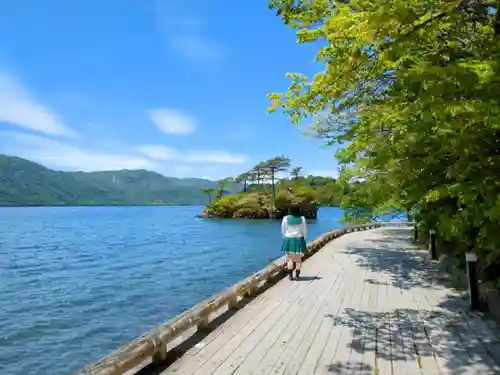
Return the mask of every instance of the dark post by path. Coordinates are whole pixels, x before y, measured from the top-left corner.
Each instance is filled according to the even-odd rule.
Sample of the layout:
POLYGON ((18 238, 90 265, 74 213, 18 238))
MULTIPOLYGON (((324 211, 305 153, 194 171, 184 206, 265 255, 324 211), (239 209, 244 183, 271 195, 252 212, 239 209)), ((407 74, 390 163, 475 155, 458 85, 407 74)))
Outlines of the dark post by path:
POLYGON ((472 251, 466 253, 466 263, 469 288, 469 295, 471 307, 474 310, 478 310, 480 303, 478 282, 477 267, 477 257, 476 253, 474 249, 470 250, 472 251))
POLYGON ((436 240, 436 231, 435 229, 431 229, 429 232, 430 236, 430 240, 429 249, 432 261, 437 259, 436 240))
POLYGON ((465 254, 466 260, 466 265, 468 280, 469 294, 470 302, 472 310, 478 310, 480 306, 480 301, 478 279, 477 264, 476 241, 480 228, 476 226, 473 226, 469 235, 469 251, 465 254))
POLYGON ((414 236, 413 240, 415 244, 416 243, 418 242, 418 224, 416 221, 414 224, 414 236))

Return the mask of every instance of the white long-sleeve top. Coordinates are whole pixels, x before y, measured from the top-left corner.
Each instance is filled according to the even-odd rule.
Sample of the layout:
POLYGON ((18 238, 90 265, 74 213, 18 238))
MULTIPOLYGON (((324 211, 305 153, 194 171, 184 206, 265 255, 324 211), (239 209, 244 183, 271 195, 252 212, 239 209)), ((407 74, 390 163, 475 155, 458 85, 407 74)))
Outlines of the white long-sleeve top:
POLYGON ((288 224, 288 216, 286 216, 282 219, 281 228, 281 229, 283 237, 302 237, 306 238, 307 236, 307 224, 306 220, 304 216, 301 216, 301 223, 297 225, 292 225, 288 224))

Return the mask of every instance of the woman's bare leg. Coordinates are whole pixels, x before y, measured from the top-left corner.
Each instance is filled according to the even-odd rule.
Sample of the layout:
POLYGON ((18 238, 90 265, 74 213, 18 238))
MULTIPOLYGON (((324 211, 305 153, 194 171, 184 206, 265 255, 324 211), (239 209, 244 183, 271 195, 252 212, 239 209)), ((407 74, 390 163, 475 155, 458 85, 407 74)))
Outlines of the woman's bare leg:
POLYGON ((293 272, 295 265, 295 261, 294 263, 292 254, 287 254, 287 269, 290 280, 294 279, 293 278, 293 272))
POLYGON ((302 255, 300 254, 296 254, 295 257, 297 259, 293 259, 295 260, 295 265, 296 273, 295 278, 298 279, 300 275, 301 268, 302 262, 302 255))
POLYGON ((301 268, 302 263, 302 259, 298 258, 295 262, 295 268, 296 270, 300 270, 301 268))
POLYGON ((294 276, 293 271, 295 270, 296 275, 295 278, 297 278, 300 274, 301 263, 302 259, 301 254, 289 253, 287 256, 287 269, 290 280, 294 280, 294 276))

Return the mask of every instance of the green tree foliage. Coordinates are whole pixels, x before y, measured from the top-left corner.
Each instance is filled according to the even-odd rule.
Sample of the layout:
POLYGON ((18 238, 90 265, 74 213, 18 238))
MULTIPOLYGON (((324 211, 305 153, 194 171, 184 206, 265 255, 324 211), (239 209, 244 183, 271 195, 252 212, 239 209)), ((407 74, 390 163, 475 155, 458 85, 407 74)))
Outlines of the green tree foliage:
POLYGON ((243 183, 243 191, 246 192, 247 192, 247 186, 249 181, 251 181, 251 174, 250 172, 246 172, 241 174, 235 178, 235 182, 239 183, 243 183))
POLYGON ((212 200, 212 194, 217 190, 214 188, 203 188, 199 190, 201 191, 201 192, 207 195, 208 199, 208 203, 211 204, 212 200))
POLYGON ((291 175, 294 179, 298 180, 301 174, 302 167, 298 166, 300 167, 294 167, 291 171, 291 175))
POLYGON ((242 208, 241 200, 244 198, 245 194, 234 194, 222 197, 221 197, 213 202, 207 207, 206 212, 211 215, 223 218, 231 218, 235 217, 235 213, 242 208))
POLYGON ((353 219, 368 218, 392 207, 414 212, 424 231, 437 226, 442 248, 462 259, 464 250, 476 245, 481 261, 486 265, 500 264, 500 237, 497 233, 500 222, 500 59, 500 15, 498 1, 472 0, 450 1, 385 0, 329 1, 273 0, 270 5, 287 25, 297 29, 299 43, 319 42, 317 60, 324 66, 323 70, 310 79, 301 74, 288 74, 292 81, 287 93, 270 95, 271 111, 282 109, 296 123, 315 117, 311 126, 318 136, 343 146, 337 155, 344 167, 340 183, 344 190, 342 204, 360 209, 352 214, 353 219))
POLYGON ((267 166, 265 163, 266 162, 262 162, 253 167, 254 168, 249 172, 252 173, 254 177, 254 181, 256 182, 258 186, 261 186, 267 175, 268 171, 267 166))
POLYGON ((278 190, 276 197, 276 203, 273 203, 272 194, 263 191, 234 194, 225 196, 214 201, 206 207, 206 212, 210 215, 215 217, 230 218, 242 218, 261 219, 273 217, 280 218, 287 214, 290 203, 296 203, 301 205, 311 213, 310 217, 314 217, 316 213, 318 205, 318 195, 314 189, 301 187, 296 191, 290 192, 287 190, 278 190))
POLYGON ((226 178, 225 178, 218 181, 218 185, 219 197, 220 198, 224 195, 225 189, 225 187, 229 184, 234 181, 234 179, 230 177, 226 178))

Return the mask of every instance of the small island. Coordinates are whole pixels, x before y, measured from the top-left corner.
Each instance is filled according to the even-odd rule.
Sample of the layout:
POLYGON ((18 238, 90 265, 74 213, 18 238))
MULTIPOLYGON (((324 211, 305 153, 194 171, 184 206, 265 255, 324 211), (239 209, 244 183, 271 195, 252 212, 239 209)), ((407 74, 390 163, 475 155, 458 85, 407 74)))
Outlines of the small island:
POLYGON ((208 197, 207 205, 200 217, 211 218, 235 218, 258 219, 280 219, 287 215, 290 205, 295 204, 301 206, 302 214, 308 219, 316 219, 318 208, 322 205, 337 205, 335 194, 339 187, 334 178, 315 176, 301 177, 301 167, 292 168, 289 177, 287 177, 291 164, 290 159, 284 156, 278 156, 263 162, 259 163, 250 170, 236 177, 231 177, 218 181, 218 188, 201 189, 208 197), (225 188, 233 183, 241 186, 241 191, 233 194, 227 194, 225 188))

